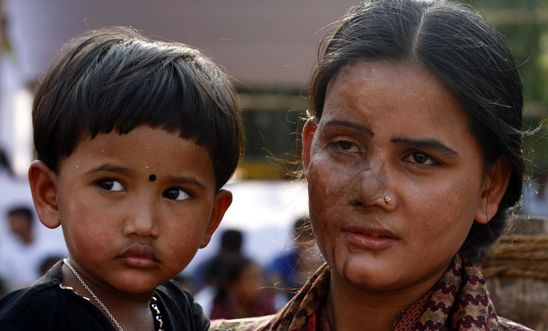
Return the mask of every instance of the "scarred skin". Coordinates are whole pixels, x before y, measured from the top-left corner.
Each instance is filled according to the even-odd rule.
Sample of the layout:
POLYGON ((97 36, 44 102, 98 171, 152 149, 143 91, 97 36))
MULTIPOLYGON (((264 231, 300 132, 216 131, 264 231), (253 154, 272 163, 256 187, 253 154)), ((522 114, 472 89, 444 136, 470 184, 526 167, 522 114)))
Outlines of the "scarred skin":
POLYGON ((310 216, 316 238, 323 255, 333 271, 328 309, 336 317, 337 329, 352 329, 370 313, 368 321, 377 321, 379 330, 388 329, 396 314, 431 288, 442 275, 461 246, 474 222, 487 223, 496 212, 500 200, 506 188, 508 168, 502 159, 490 166, 485 163, 481 147, 470 129, 466 115, 452 93, 428 70, 412 62, 379 61, 360 63, 343 68, 330 83, 321 119, 307 122, 303 135, 303 158, 310 199, 310 216), (385 196, 390 196, 391 204, 385 202, 385 196))

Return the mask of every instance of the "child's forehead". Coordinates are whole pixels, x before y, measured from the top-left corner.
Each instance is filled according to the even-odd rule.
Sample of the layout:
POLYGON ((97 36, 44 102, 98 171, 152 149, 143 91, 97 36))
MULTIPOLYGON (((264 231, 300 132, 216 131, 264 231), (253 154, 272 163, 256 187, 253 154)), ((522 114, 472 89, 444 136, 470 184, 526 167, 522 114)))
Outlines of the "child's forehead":
POLYGON ((188 166, 191 159, 207 164, 212 168, 212 162, 206 147, 196 143, 196 139, 182 137, 177 133, 159 128, 153 128, 149 126, 140 126, 124 134, 113 130, 107 133, 100 133, 94 136, 90 134, 82 136, 71 155, 61 160, 60 165, 69 163, 74 166, 81 167, 87 167, 91 164, 102 163, 131 168, 142 167, 151 171, 155 169, 166 169, 169 164, 178 164, 182 167, 188 166))
POLYGON ((107 132, 100 132, 96 133, 84 132, 80 137, 75 148, 76 149, 83 143, 91 143, 104 147, 111 147, 113 142, 127 142, 131 145, 138 146, 138 143, 145 141, 151 144, 156 144, 160 146, 165 145, 165 140, 171 138, 185 142, 196 144, 198 146, 196 138, 190 137, 183 137, 180 133, 175 130, 169 130, 162 128, 155 127, 144 124, 123 132, 115 128, 107 132), (157 134, 163 135, 165 139, 155 139, 157 134))

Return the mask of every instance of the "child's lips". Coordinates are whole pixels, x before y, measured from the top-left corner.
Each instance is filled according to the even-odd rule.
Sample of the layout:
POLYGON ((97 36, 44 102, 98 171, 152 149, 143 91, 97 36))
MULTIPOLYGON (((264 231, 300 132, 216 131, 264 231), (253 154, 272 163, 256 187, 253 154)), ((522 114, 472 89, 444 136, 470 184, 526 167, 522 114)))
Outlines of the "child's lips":
POLYGON ((133 268, 141 268, 145 269, 152 268, 156 267, 159 263, 158 259, 157 259, 151 246, 139 244, 133 244, 124 250, 119 257, 124 265, 133 268))

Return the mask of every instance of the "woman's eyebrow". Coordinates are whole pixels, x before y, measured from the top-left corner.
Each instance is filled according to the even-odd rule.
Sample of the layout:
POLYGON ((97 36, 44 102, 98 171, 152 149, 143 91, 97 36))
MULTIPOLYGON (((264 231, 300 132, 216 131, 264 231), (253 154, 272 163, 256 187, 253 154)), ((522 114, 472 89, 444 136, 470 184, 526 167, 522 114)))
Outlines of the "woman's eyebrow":
POLYGON ((451 158, 459 158, 460 155, 454 150, 444 144, 440 141, 436 139, 414 139, 402 137, 391 138, 391 142, 397 144, 404 144, 420 148, 438 150, 447 156, 451 158))
POLYGON ((331 119, 333 120, 327 120, 324 125, 326 127, 337 126, 341 126, 351 128, 366 133, 367 135, 374 136, 374 134, 372 130, 368 127, 363 125, 343 120, 331 119))

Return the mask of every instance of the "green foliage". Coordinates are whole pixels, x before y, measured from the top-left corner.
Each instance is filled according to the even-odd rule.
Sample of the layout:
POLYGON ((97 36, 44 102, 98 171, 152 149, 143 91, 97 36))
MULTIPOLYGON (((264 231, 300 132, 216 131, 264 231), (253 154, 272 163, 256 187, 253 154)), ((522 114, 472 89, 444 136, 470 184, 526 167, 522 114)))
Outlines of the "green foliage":
POLYGON ((504 35, 513 53, 523 80, 525 103, 525 127, 530 130, 539 129, 534 135, 526 137, 524 151, 527 158, 532 162, 533 172, 537 172, 543 169, 548 172, 548 123, 547 119, 548 111, 548 0, 470 0, 462 2, 472 6, 504 35), (546 122, 543 127, 538 127, 542 121, 546 122))
POLYGON ((526 119, 525 126, 535 133, 524 138, 524 154, 528 162, 530 169, 530 174, 534 177, 540 173, 548 171, 548 154, 547 150, 548 144, 548 122, 545 118, 543 125, 539 125, 539 122, 534 119, 526 119))

